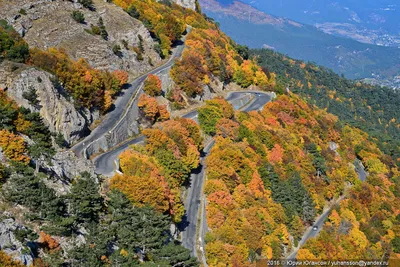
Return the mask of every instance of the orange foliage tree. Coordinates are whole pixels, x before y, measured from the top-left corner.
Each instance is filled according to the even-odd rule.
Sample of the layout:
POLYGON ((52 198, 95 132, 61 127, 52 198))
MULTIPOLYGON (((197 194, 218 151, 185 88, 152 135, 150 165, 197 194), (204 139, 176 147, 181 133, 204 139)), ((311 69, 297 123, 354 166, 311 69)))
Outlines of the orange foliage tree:
POLYGON ((55 250, 59 250, 60 249, 60 245, 55 239, 50 236, 52 235, 46 234, 46 233, 42 231, 39 235, 39 242, 41 245, 43 247, 51 251, 55 250))
POLYGON ((111 181, 111 186, 126 194, 133 204, 138 206, 149 205, 155 208, 159 211, 170 215, 175 222, 179 222, 184 214, 184 208, 180 196, 180 189, 182 185, 186 180, 191 170, 198 166, 200 154, 199 151, 202 147, 203 140, 201 136, 199 127, 194 121, 187 119, 181 118, 179 119, 169 120, 160 124, 154 129, 146 129, 143 132, 146 137, 146 147, 134 147, 121 154, 120 159, 120 164, 123 174, 114 176, 111 181))
MULTIPOLYGON (((233 117, 234 113, 234 109, 232 105, 223 98, 219 97, 211 100, 206 101, 206 105, 198 109, 198 114, 199 122, 203 131, 207 134, 214 135, 216 132, 216 128, 217 122, 221 119, 229 119, 233 117)), ((225 122, 227 121, 222 121, 225 122)))
POLYGON ((203 91, 204 82, 204 78, 207 73, 201 60, 201 56, 195 52, 189 51, 185 51, 182 57, 182 59, 176 62, 171 70, 171 76, 174 80, 178 87, 180 89, 188 95, 188 96, 193 97, 197 95, 201 95, 203 91))
POLYGON ((340 203, 340 207, 333 211, 318 237, 308 241, 298 254, 301 259, 315 259, 352 258, 356 255, 364 259, 388 257, 395 258, 399 256, 392 249, 398 249, 396 237, 399 233, 398 223, 399 211, 395 204, 399 202, 399 194, 395 192, 400 188, 399 172, 391 158, 381 152, 364 132, 348 126, 338 127, 336 118, 326 112, 308 104, 295 95, 280 95, 275 101, 267 104, 261 112, 237 113, 230 119, 223 118, 219 113, 210 113, 210 121, 214 115, 218 120, 216 126, 218 135, 216 142, 206 161, 207 179, 205 189, 207 196, 207 220, 210 231, 207 236, 207 260, 211 265, 228 264, 233 265, 239 262, 243 267, 252 265, 243 255, 257 255, 269 259, 283 257, 283 247, 289 249, 292 245, 290 236, 294 237, 295 245, 303 234, 305 228, 315 215, 313 209, 321 212, 327 201, 340 196, 348 182, 355 184, 349 193, 348 198, 340 203), (357 157, 370 171, 366 182, 361 183, 352 165, 357 157), (332 141, 336 142, 338 149, 333 152, 328 145, 332 141), (291 192, 291 198, 287 199, 287 192, 291 192))
POLYGON ((275 85, 275 74, 271 73, 268 77, 253 60, 243 60, 239 54, 235 45, 224 33, 210 25, 207 29, 194 29, 188 34, 186 42, 186 47, 181 60, 177 62, 171 70, 171 76, 178 87, 181 90, 191 97, 202 94, 204 86, 208 85, 213 77, 218 79, 226 83, 233 81, 245 88, 254 85, 258 86, 262 89, 272 89, 275 85))
POLYGON ((145 94, 143 94, 139 97, 138 106, 140 110, 141 110, 143 115, 146 119, 152 123, 156 121, 164 121, 169 119, 170 115, 166 105, 158 105, 156 100, 154 97, 150 97, 145 94))
POLYGON ((141 111, 142 111, 145 118, 152 122, 154 122, 155 121, 158 114, 158 107, 156 99, 148 96, 144 94, 142 94, 139 98, 138 106, 141 111))
POLYGON ((158 96, 161 94, 162 89, 162 85, 161 81, 158 76, 150 74, 147 78, 144 83, 144 90, 146 93, 147 94, 153 97, 158 96))
POLYGON ((0 266, 5 267, 25 267, 25 265, 18 261, 15 261, 8 255, 3 251, 0 251, 0 266))
POLYGON ((113 73, 97 70, 91 67, 85 59, 80 59, 77 61, 72 61, 68 56, 65 51, 52 48, 47 51, 42 51, 38 49, 32 49, 31 52, 30 63, 38 67, 55 74, 68 93, 70 93, 77 103, 87 108, 92 108, 94 107, 103 111, 103 112, 107 111, 107 105, 104 104, 106 95, 105 92, 108 92, 108 96, 113 96, 121 91, 124 84, 127 80, 127 73, 121 71, 117 71, 113 73))
POLYGON ((224 118, 221 118, 216 124, 216 134, 225 138, 230 138, 231 140, 235 140, 238 138, 239 134, 239 123, 236 122, 232 120, 224 118))
POLYGON ((161 54, 162 57, 166 57, 169 53, 169 51, 173 42, 178 41, 185 29, 185 16, 196 16, 200 21, 205 21, 201 16, 194 11, 190 10, 186 10, 174 3, 166 5, 154 0, 143 1, 139 0, 116 0, 113 2, 126 10, 128 14, 137 19, 142 20, 151 32, 157 37, 160 42, 161 54))
POLYGON ((119 86, 123 86, 128 83, 129 76, 127 72, 122 70, 116 70, 112 73, 114 77, 114 78, 118 80, 119 84, 119 86))

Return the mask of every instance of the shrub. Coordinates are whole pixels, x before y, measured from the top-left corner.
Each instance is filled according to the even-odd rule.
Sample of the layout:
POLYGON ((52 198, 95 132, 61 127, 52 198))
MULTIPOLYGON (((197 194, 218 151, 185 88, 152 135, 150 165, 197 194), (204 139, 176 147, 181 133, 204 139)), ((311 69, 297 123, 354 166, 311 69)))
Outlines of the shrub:
POLYGON ((31 105, 36 106, 39 104, 39 100, 37 99, 38 97, 36 91, 32 86, 31 88, 30 86, 29 91, 25 92, 24 91, 22 95, 31 105))
POLYGON ((84 6, 84 7, 89 9, 92 10, 94 9, 93 1, 91 0, 79 0, 78 2, 84 6))
POLYGON ((71 14, 71 16, 75 21, 79 23, 83 23, 85 22, 85 18, 83 13, 80 11, 73 11, 71 14))
POLYGON ((140 15, 136 8, 134 7, 136 6, 131 5, 133 6, 131 6, 127 9, 127 13, 132 17, 138 19, 140 15))
POLYGON ((121 42, 125 49, 128 49, 129 48, 129 44, 127 40, 123 39, 121 42))
POLYGON ((112 47, 112 49, 113 53, 119 57, 122 57, 122 54, 120 45, 116 44, 112 47))
POLYGON ((132 47, 132 49, 136 54, 136 59, 139 61, 143 61, 144 57, 143 59, 143 55, 140 49, 141 48, 136 47, 132 47))
POLYGON ((87 32, 91 34, 98 35, 100 35, 104 40, 108 40, 108 33, 104 25, 103 19, 100 17, 98 21, 97 25, 93 25, 93 24, 90 25, 91 29, 90 30, 86 29, 84 30, 87 32))
POLYGON ((19 14, 23 15, 27 15, 26 10, 24 9, 20 9, 19 12, 19 14))
POLYGON ((91 30, 87 30, 90 34, 99 35, 100 35, 101 30, 100 29, 98 26, 91 24, 91 30))
POLYGON ((28 59, 29 55, 29 48, 25 41, 21 37, 12 27, 8 25, 6 21, 0 19, 0 61, 3 59, 7 59, 16 62, 23 63, 28 59))
POLYGON ((99 35, 105 40, 108 40, 108 32, 107 32, 105 27, 104 24, 103 20, 100 16, 98 23, 98 26, 100 31, 99 35))
POLYGON ((138 37, 139 41, 139 48, 142 54, 143 52, 144 54, 144 42, 143 38, 139 33, 138 37))
POLYGON ((64 137, 61 133, 58 133, 55 137, 54 139, 56 144, 61 148, 65 148, 68 147, 68 143, 66 141, 64 137))

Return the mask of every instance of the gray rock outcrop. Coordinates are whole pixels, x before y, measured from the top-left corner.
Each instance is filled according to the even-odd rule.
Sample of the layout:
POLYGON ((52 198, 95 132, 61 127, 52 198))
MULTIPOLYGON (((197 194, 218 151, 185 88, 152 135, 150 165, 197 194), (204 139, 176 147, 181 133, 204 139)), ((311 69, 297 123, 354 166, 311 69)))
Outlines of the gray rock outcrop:
POLYGON ((71 180, 79 176, 83 172, 87 172, 94 176, 95 176, 94 167, 92 161, 79 158, 72 151, 68 150, 68 151, 59 152, 55 154, 51 162, 52 164, 48 168, 54 172, 58 177, 63 178, 67 178, 71 180))
POLYGON ((96 176, 95 172, 95 168, 92 161, 80 158, 78 158, 72 151, 68 150, 67 151, 57 152, 52 158, 50 163, 43 161, 42 166, 46 171, 46 172, 50 174, 50 178, 41 180, 46 184, 46 186, 54 190, 55 190, 57 196, 65 195, 69 193, 71 188, 71 181, 75 179, 85 172, 89 173, 92 177, 96 176))
POLYGON ((15 260, 17 260, 28 266, 32 264, 33 260, 33 256, 29 248, 23 244, 15 237, 15 232, 19 230, 27 230, 24 226, 19 224, 12 218, 4 218, 0 223, 0 249, 9 255, 15 260))
POLYGON ((0 148, 0 163, 4 164, 5 162, 6 164, 6 158, 1 147, 0 148))
POLYGON ((328 146, 329 150, 330 150, 334 152, 336 156, 340 156, 340 155, 337 150, 339 149, 339 145, 336 143, 332 141, 331 140, 328 144, 328 146))
POLYGON ((101 0, 93 0, 95 9, 91 11, 79 4, 69 1, 29 0, 15 0, 13 1, 0 1, 0 18, 5 19, 21 34, 30 46, 45 49, 52 47, 62 48, 74 59, 84 58, 95 68, 111 70, 122 69, 128 71, 135 76, 145 72, 152 68, 151 64, 158 64, 161 60, 159 56, 154 49, 154 42, 143 23, 131 17, 121 8, 112 3, 101 0), (100 36, 91 33, 91 25, 97 25, 101 16, 109 38, 105 40, 100 36), (144 55, 142 61, 138 59, 134 47, 139 47, 139 34, 143 39, 144 55), (78 23, 71 17, 71 13, 78 10, 85 15, 85 23, 78 23), (113 47, 117 45, 121 46, 121 55, 113 53, 113 47), (20 10, 24 10, 25 14, 21 14, 20 10), (126 49, 123 43, 127 45, 126 49))
POLYGON ((87 130, 88 126, 92 121, 87 121, 83 115, 75 109, 74 105, 65 98, 62 93, 62 88, 56 88, 52 81, 52 75, 46 72, 31 67, 23 66, 19 69, 13 71, 15 64, 4 62, 0 67, 0 88, 7 89, 7 93, 18 105, 29 109, 34 112, 39 112, 44 122, 49 128, 50 132, 62 133, 67 142, 71 143, 78 140, 87 130), (38 104, 33 106, 23 95, 32 90, 36 91, 38 104))
POLYGON ((189 8, 195 10, 196 6, 196 1, 194 0, 174 0, 174 2, 175 2, 179 5, 184 6, 182 7, 189 8))

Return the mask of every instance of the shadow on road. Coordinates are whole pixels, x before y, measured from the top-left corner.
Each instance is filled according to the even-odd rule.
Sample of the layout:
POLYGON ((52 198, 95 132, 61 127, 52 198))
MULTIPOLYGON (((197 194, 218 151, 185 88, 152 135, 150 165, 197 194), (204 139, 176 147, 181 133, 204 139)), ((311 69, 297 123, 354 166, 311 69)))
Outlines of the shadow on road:
POLYGON ((125 90, 126 90, 133 86, 131 83, 127 83, 122 86, 122 90, 114 95, 116 96, 114 97, 119 97, 125 95, 125 90))
POLYGON ((185 231, 187 227, 188 228, 190 224, 190 222, 188 220, 187 213, 184 213, 186 214, 182 217, 182 221, 178 224, 177 225, 178 230, 181 232, 185 231))
POLYGON ((176 40, 176 42, 175 40, 171 46, 172 48, 176 48, 178 46, 184 45, 184 42, 181 40, 176 40))

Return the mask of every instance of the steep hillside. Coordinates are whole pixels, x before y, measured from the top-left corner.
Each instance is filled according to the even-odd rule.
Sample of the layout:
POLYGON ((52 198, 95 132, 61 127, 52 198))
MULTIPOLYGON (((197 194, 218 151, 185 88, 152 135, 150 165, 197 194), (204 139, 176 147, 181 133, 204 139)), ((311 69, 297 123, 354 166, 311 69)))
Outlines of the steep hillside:
POLYGON ((282 91, 287 87, 292 91, 305 97, 309 102, 314 103, 320 107, 326 109, 340 118, 342 122, 358 127, 369 133, 370 137, 378 140, 378 143, 382 150, 393 157, 399 165, 400 151, 400 129, 399 127, 400 115, 398 107, 400 102, 400 92, 386 87, 373 86, 358 82, 351 81, 344 78, 323 67, 318 66, 314 64, 307 64, 301 61, 292 59, 281 54, 265 49, 260 50, 252 50, 250 54, 258 59, 259 64, 267 71, 271 71, 277 74, 277 82, 282 91))
MULTIPOLYGON (((229 86, 240 89, 249 87, 267 90, 274 87, 275 75, 267 76, 257 64, 241 53, 241 48, 198 12, 169 2, 145 1, 81 1, 18 1, 8 4, 1 2, 0 23, 0 109, 0 132, 1 228, 0 249, 25 265, 42 266, 107 266, 111 264, 133 265, 143 262, 165 266, 198 266, 197 260, 191 257, 190 251, 180 245, 176 224, 184 217, 184 191, 191 171, 197 167, 203 143, 199 128, 194 121, 187 119, 170 119, 170 109, 185 108, 225 89, 229 86), (95 168, 90 160, 79 158, 68 148, 99 125, 115 110, 131 109, 128 91, 133 95, 142 118, 134 117, 145 127, 155 127, 142 132, 149 138, 145 148, 140 147, 135 155, 143 161, 122 163, 123 176, 105 180, 95 173, 95 168), (135 87, 127 83, 140 74, 156 67, 157 63, 166 65, 163 75, 170 85, 165 87, 157 75, 144 76, 134 80, 135 87), (185 34, 187 44, 181 59, 171 69, 177 45, 185 34), (144 94, 141 89, 140 78, 144 80, 144 94), (119 105, 124 97, 126 105, 119 105), (166 141, 160 145, 158 137, 166 141), (55 25, 44 29, 44 25, 55 25)), ((194 0, 181 3, 199 9, 194 0)), ((5 255, 0 254, 2 262, 11 261, 5 255)), ((115 119, 109 127, 115 126, 115 119)))
POLYGON ((272 16, 264 13, 250 6, 237 1, 232 1, 225 5, 215 0, 202 0, 203 10, 207 15, 215 19, 220 25, 221 29, 234 39, 238 43, 246 45, 252 48, 269 48, 288 55, 292 57, 316 63, 332 69, 336 72, 352 79, 370 78, 374 77, 378 80, 383 80, 387 79, 394 81, 395 77, 399 74, 398 69, 400 62, 400 50, 393 47, 384 47, 362 43, 346 38, 342 38, 327 34, 319 30, 315 27, 293 22, 290 20, 272 16))
POLYGON ((8 22, 22 35, 31 48, 35 47, 44 50, 54 47, 64 49, 72 59, 77 60, 84 57, 93 67, 110 70, 124 69, 130 72, 135 76, 144 72, 152 67, 149 63, 156 64, 160 62, 160 58, 154 50, 154 42, 145 26, 141 22, 131 18, 126 12, 116 6, 101 0, 94 0, 91 8, 86 8, 76 1, 39 1, 33 1, 20 0, 16 1, 0 1, 0 17, 8 22), (100 23, 100 18, 107 34, 103 36, 96 34, 96 28, 100 23), (72 18, 72 12, 80 12, 85 19, 80 23, 72 18), (142 59, 138 56, 138 51, 133 48, 138 47, 140 42, 144 49, 142 59), (116 45, 120 45, 121 53, 114 53, 113 49, 116 45))
POLYGON ((326 206, 331 205, 343 195, 345 199, 329 217, 325 228, 318 238, 311 239, 299 253, 299 259, 310 260, 317 259, 332 260, 349 258, 371 260, 378 258, 384 260, 399 259, 398 240, 399 211, 396 204, 399 200, 399 170, 391 159, 380 151, 374 142, 368 141, 368 135, 353 127, 343 126, 335 116, 306 103, 294 94, 280 96, 274 101, 265 105, 262 111, 246 113, 242 112, 230 113, 213 111, 218 103, 208 102, 204 108, 199 110, 200 125, 204 130, 212 127, 216 142, 207 159, 205 194, 207 195, 207 222, 209 231, 206 235, 205 255, 210 266, 256 266, 256 259, 282 259, 298 244, 306 228, 310 225, 326 206), (357 158, 364 164, 368 172, 367 180, 363 182, 358 175, 357 158))
MULTIPOLYGON (((146 266, 197 266, 206 259, 209 266, 254 266, 256 259, 284 258, 325 206, 342 196, 354 206, 336 212, 350 232, 349 238, 338 235, 344 245, 360 247, 349 251, 370 258, 398 258, 398 207, 399 171, 393 158, 381 152, 376 143, 386 147, 395 143, 390 140, 376 141, 360 130, 344 124, 337 117, 306 102, 293 93, 283 90, 287 83, 306 84, 277 69, 275 73, 262 68, 247 47, 237 44, 210 19, 203 15, 197 1, 115 0, 31 1, 19 0, 8 3, 0 0, 0 235, 0 265, 41 267, 146 266), (221 96, 239 103, 235 107, 252 112, 238 111, 221 96), (88 151, 93 145, 105 141, 107 145, 88 151), (368 173, 359 179, 357 172, 364 167, 368 173), (204 188, 207 201, 202 202, 205 174, 208 178, 204 188), (111 168, 110 172, 102 172, 99 163, 111 168), (371 200, 368 192, 380 197, 375 201, 371 200), (370 218, 379 218, 370 224, 365 221, 370 218), (265 94, 261 91, 276 91, 279 96, 274 93, 265 94), (365 248, 375 246, 373 251, 365 248)), ((368 104, 379 116, 371 115, 368 126, 384 133, 383 138, 391 138, 398 119, 389 122, 391 105, 396 105, 397 95, 388 95, 388 104, 380 109, 367 98, 361 110, 368 104)), ((299 254, 312 253, 313 257, 323 258, 326 238, 309 244, 299 254)), ((317 67, 290 60, 294 71, 302 68, 309 84, 314 70, 319 78, 317 67)), ((315 80, 315 88, 320 88, 321 80, 315 80)), ((288 59, 276 59, 285 65, 288 59)))

